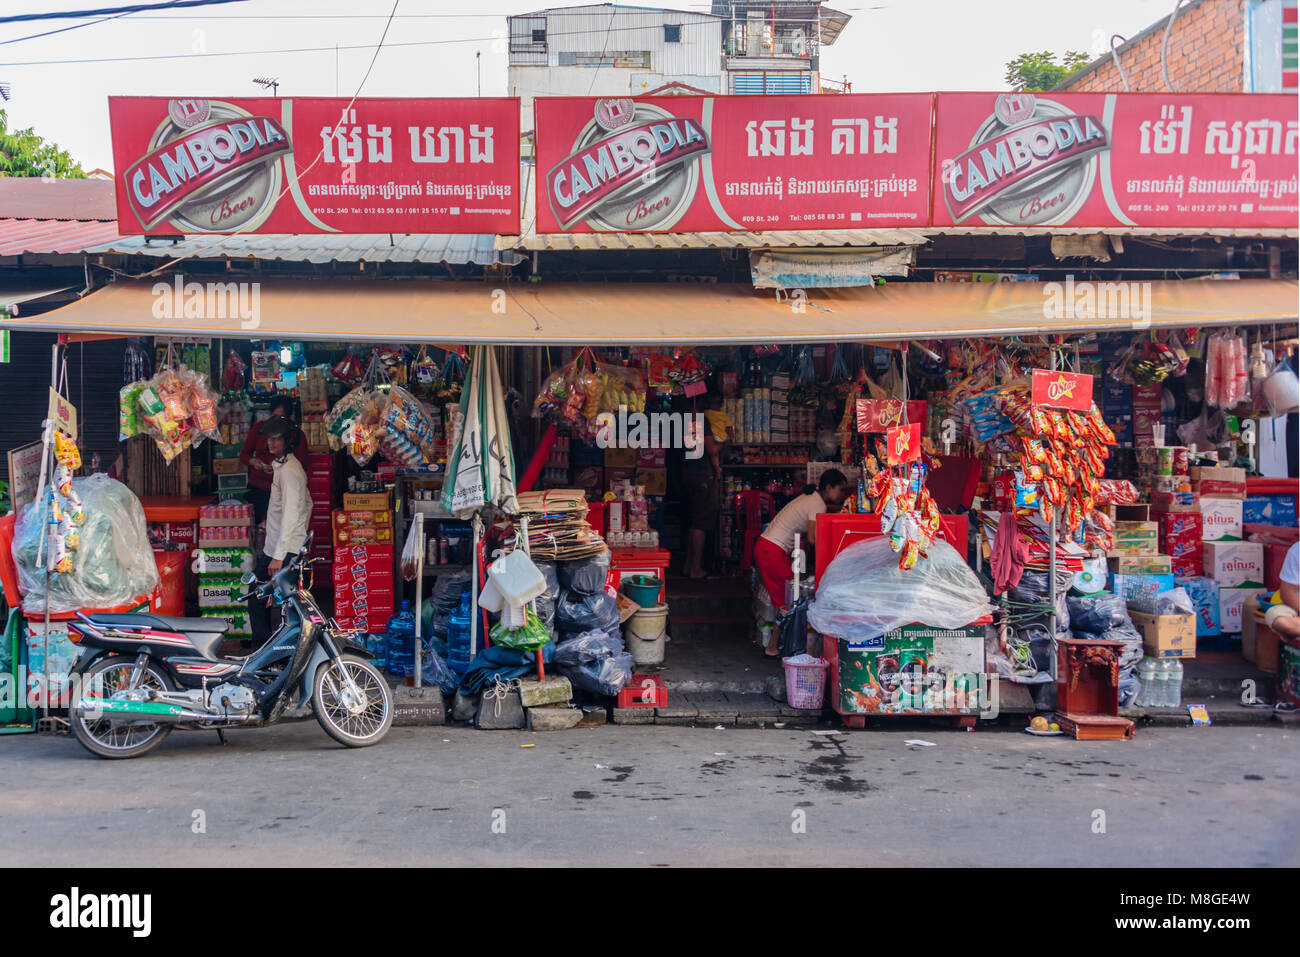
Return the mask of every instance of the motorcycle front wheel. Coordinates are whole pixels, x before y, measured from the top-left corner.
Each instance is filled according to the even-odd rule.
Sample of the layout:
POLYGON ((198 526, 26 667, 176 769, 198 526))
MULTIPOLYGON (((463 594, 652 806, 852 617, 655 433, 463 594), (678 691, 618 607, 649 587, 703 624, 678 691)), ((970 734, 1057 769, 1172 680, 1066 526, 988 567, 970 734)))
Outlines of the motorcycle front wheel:
MULTIPOLYGON (((75 710, 75 701, 70 720, 75 737, 86 749, 103 758, 115 759, 139 757, 156 749, 174 728, 169 724, 129 724, 102 719, 93 719, 75 710)), ((82 677, 84 698, 108 698, 115 692, 128 688, 135 665, 134 657, 111 655, 92 665, 82 677)), ((140 686, 163 691, 174 690, 166 674, 151 663, 145 666, 140 686)))
POLYGON ((389 731, 393 718, 393 707, 390 689, 384 677, 366 660, 349 654, 319 666, 313 685, 313 704, 317 720, 326 733, 339 742, 349 747, 365 747, 378 743, 389 731), (344 673, 351 678, 355 691, 348 685, 344 673))

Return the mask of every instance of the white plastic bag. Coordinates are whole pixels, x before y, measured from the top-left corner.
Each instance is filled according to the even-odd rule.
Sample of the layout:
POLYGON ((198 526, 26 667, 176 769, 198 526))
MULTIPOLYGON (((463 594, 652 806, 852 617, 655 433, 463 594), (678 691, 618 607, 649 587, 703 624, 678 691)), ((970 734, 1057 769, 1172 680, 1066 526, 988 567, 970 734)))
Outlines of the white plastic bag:
POLYGON ((837 555, 826 569, 809 610, 809 622, 820 634, 856 640, 870 639, 907 624, 917 623, 940 628, 956 628, 968 625, 993 611, 981 582, 953 547, 938 539, 928 549, 928 558, 920 558, 912 570, 899 570, 897 553, 893 552, 887 537, 875 537, 853 544, 837 555))

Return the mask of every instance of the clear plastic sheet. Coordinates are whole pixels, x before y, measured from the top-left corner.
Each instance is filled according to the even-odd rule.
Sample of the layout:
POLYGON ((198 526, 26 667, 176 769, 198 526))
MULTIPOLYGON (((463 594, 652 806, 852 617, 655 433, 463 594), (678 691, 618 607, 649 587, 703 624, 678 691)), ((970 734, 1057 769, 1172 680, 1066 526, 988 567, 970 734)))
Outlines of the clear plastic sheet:
POLYGON ((1193 615, 1197 614, 1194 602, 1183 587, 1176 587, 1170 591, 1157 594, 1156 599, 1157 614, 1162 616, 1167 615, 1193 615))
POLYGON ((897 556, 886 537, 875 537, 851 545, 838 554, 827 567, 808 614, 809 623, 822 634, 851 639, 870 639, 906 624, 919 623, 942 628, 956 628, 970 624, 993 610, 978 578, 955 549, 944 541, 935 541, 928 550, 928 558, 921 558, 911 570, 899 570, 897 556))
MULTIPOLYGON (((86 515, 71 573, 50 575, 49 610, 53 613, 121 606, 155 589, 159 580, 140 500, 125 486, 102 473, 72 480, 73 489, 80 497, 86 515)), ((17 568, 24 613, 43 613, 45 609, 45 570, 36 566, 48 505, 43 501, 38 509, 36 502, 24 506, 15 525, 12 555, 17 568)))

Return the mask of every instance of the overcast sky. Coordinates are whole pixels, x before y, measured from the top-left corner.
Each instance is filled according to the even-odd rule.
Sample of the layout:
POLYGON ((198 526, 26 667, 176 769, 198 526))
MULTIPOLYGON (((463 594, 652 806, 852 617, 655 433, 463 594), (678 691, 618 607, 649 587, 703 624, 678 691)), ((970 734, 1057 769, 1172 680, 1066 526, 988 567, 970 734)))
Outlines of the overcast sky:
MULTIPOLYGON (((13 127, 31 127, 69 152, 87 169, 112 167, 106 95, 254 96, 263 94, 253 77, 278 77, 280 96, 351 96, 361 81, 392 4, 388 0, 245 0, 225 5, 160 14, 137 14, 96 23, 86 20, 45 20, 0 25, 0 81, 12 85, 11 101, 4 104, 13 127), (129 62, 38 65, 30 62, 165 55, 178 58, 129 62), (92 24, 41 38, 13 40, 86 23, 92 24), (259 52, 303 48, 328 48, 318 52, 259 52), (334 45, 371 47, 334 52, 334 45)), ((828 4, 854 17, 836 43, 823 51, 822 73, 830 79, 847 75, 855 91, 1003 90, 1004 63, 1022 52, 1080 50, 1094 56, 1105 51, 1111 33, 1130 37, 1172 10, 1171 0, 987 0, 845 0, 828 4)), ((481 53, 483 95, 506 93, 505 16, 543 8, 549 4, 511 0, 399 0, 398 16, 361 94, 375 96, 474 96, 477 89, 475 53, 481 53), (428 43, 400 48, 388 43, 428 43)), ((0 0, 0 11, 9 14, 108 7, 118 0, 0 0)), ((708 12, 708 0, 662 4, 674 9, 708 12)))

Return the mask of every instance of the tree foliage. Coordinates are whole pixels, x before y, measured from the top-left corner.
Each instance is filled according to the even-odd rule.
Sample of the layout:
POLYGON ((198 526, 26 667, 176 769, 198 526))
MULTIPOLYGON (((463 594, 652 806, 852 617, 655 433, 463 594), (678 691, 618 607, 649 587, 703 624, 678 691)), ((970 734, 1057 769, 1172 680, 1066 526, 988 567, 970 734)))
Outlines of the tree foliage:
POLYGON ((31 129, 11 130, 6 112, 0 108, 0 176, 27 177, 86 178, 86 174, 78 163, 65 151, 59 149, 56 144, 48 143, 31 129))
POLYGON ((1032 92, 1052 89, 1089 61, 1088 54, 1076 51, 1065 52, 1062 62, 1057 63, 1057 55, 1049 51, 1022 54, 1006 64, 1005 81, 1016 92, 1032 92))

